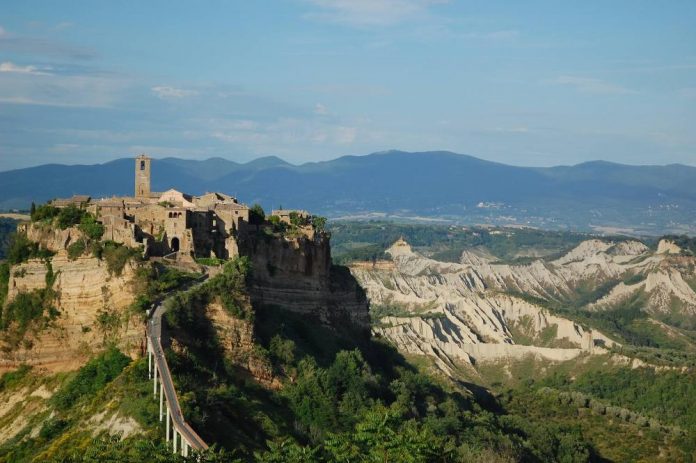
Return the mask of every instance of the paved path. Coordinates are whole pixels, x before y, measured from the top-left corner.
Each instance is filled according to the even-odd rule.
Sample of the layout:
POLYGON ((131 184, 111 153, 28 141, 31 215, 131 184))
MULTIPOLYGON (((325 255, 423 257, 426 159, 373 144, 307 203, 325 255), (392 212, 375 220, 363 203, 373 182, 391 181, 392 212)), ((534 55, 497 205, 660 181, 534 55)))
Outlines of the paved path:
MULTIPOLYGON (((171 415, 174 428, 192 448, 199 450, 208 449, 207 445, 190 426, 185 420, 183 416, 167 362, 164 353, 161 342, 162 330, 162 316, 166 310, 165 307, 164 301, 160 302, 156 307, 147 323, 147 335, 151 344, 157 368, 163 388, 168 407, 171 415)), ((197 282, 198 283, 204 281, 205 277, 197 282)))

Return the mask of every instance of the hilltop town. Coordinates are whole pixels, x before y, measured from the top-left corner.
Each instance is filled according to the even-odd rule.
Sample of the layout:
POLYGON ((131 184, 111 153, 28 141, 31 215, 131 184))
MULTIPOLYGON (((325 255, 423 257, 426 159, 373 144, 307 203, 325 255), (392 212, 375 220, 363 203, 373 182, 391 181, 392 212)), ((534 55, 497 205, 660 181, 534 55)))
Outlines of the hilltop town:
MULTIPOLYGON (((70 198, 60 198, 50 201, 49 207, 61 209, 68 208, 78 208, 91 214, 104 227, 102 239, 132 247, 142 246, 144 256, 157 257, 167 256, 185 261, 195 258, 210 258, 229 259, 240 254, 239 245, 252 234, 268 228, 272 231, 281 231, 291 227, 294 233, 314 239, 315 231, 322 231, 325 220, 320 217, 313 217, 305 210, 274 209, 267 220, 262 208, 258 206, 251 208, 229 195, 217 192, 195 196, 172 189, 162 192, 151 192, 152 159, 143 154, 135 157, 134 184, 134 196, 94 199, 86 195, 76 195, 70 198)), ((27 232, 27 223, 20 229, 27 232)))

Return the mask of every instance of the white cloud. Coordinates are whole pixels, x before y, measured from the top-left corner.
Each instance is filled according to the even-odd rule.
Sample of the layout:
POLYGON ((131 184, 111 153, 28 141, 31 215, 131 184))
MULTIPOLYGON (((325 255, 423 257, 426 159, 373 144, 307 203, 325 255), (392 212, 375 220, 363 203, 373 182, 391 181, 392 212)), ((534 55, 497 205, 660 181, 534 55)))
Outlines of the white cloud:
POLYGON ((2 37, 8 35, 7 31, 1 26, 0 27, 0 37, 2 37))
POLYGON ((260 122, 244 120, 229 120, 219 119, 207 121, 207 125, 212 129, 211 136, 216 139, 229 143, 245 146, 258 151, 272 152, 283 146, 308 144, 315 145, 350 145, 358 139, 359 131, 357 127, 345 125, 336 125, 315 120, 292 118, 281 118, 266 122, 260 122))
POLYGON ((632 94, 637 92, 622 86, 594 78, 581 77, 564 75, 546 82, 552 84, 569 86, 573 87, 579 91, 587 93, 604 94, 632 94))
POLYGON ((11 62, 8 61, 0 63, 0 72, 7 73, 29 74, 36 75, 51 75, 51 73, 45 71, 52 69, 49 67, 40 67, 31 65, 23 66, 17 65, 11 62))
POLYGON ((7 103, 29 105, 40 105, 62 107, 109 107, 120 101, 132 86, 132 81, 121 77, 92 75, 74 75, 54 74, 48 79, 44 76, 33 73, 11 71, 0 72, 0 101, 7 103))
POLYGON ((179 99, 192 96, 198 95, 198 91, 184 89, 168 86, 155 86, 150 89, 154 95, 161 99, 179 99))
POLYGON ((314 108, 313 113, 319 115, 328 115, 329 113, 328 109, 322 104, 321 103, 317 103, 314 108))
POLYGON ((308 2, 319 8, 319 12, 310 13, 306 16, 311 19, 348 24, 358 26, 380 26, 391 25, 406 20, 418 17, 426 13, 427 9, 434 4, 444 3, 448 0, 308 0, 308 2))

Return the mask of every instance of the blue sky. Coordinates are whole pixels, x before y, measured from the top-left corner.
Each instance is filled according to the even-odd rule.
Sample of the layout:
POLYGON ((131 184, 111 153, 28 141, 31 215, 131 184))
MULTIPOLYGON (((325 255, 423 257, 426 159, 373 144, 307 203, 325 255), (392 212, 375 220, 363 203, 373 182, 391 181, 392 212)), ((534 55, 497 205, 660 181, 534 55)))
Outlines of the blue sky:
POLYGON ((414 151, 445 149, 515 165, 549 166, 598 159, 634 164, 696 163, 696 2, 691 0, 662 2, 633 0, 567 2, 551 1, 379 0, 137 1, 3 1, 0 10, 0 171, 45 163, 95 163, 145 152, 155 157, 172 156, 201 159, 218 156, 242 162, 270 154, 298 163, 391 149, 414 151))

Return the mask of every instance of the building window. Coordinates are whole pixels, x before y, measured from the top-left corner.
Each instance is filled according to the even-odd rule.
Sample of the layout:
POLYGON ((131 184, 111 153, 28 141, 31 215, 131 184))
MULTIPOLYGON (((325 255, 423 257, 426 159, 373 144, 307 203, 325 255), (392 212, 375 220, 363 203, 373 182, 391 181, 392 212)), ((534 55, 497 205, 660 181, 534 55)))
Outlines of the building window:
POLYGON ((141 160, 140 165, 140 169, 141 171, 145 170, 145 161, 143 160, 141 160))

